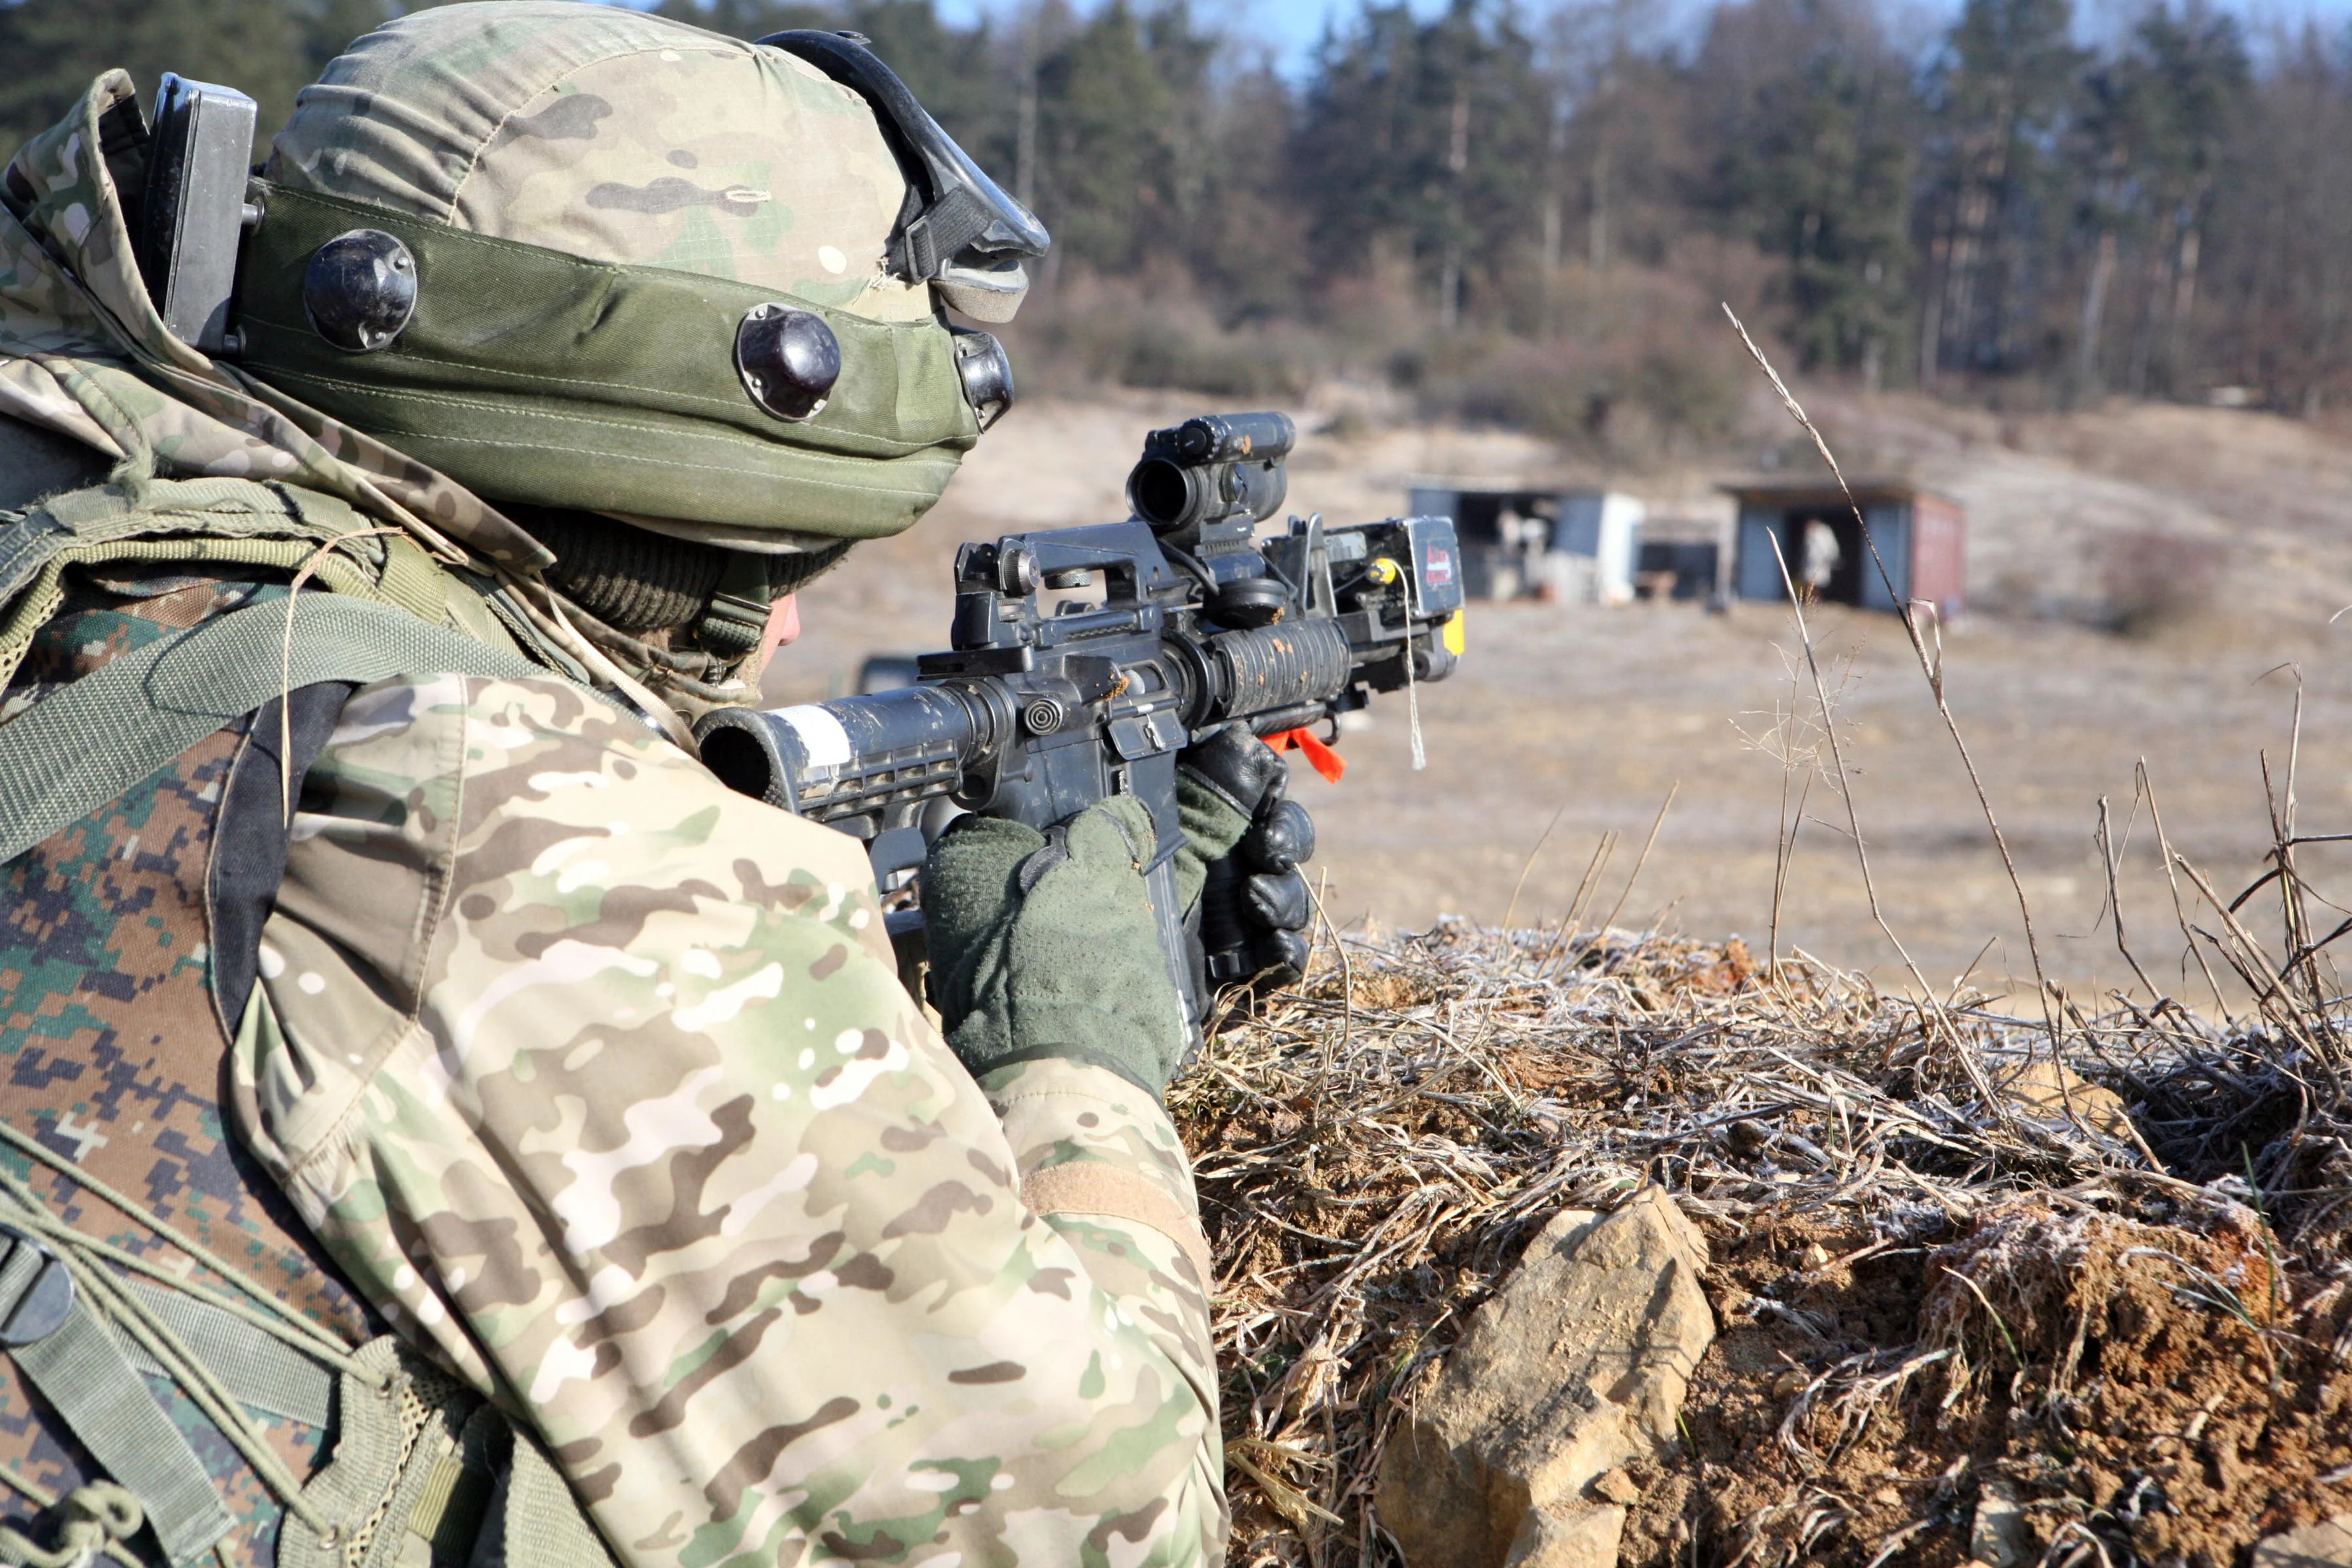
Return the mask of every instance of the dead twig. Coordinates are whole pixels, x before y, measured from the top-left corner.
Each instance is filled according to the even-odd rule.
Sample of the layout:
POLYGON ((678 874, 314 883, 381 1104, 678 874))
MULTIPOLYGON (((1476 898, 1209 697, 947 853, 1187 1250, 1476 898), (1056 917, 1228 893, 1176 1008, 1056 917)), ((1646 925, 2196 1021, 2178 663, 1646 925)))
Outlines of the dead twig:
POLYGON ((2038 993, 2044 994, 2044 1010, 2053 1053, 2058 1047, 2058 1023, 2046 1005, 2046 980, 2030 904, 2012 856, 1977 767, 1946 699, 1938 628, 1933 655, 1919 630, 1919 610, 1932 607, 1914 605, 1895 584, 1862 511, 1828 443, 1727 302, 1722 308, 1787 409, 1807 433, 1841 486, 1890 601, 1905 606, 1900 617, 1936 706, 1959 757, 2008 877, 2019 908, 2038 993))

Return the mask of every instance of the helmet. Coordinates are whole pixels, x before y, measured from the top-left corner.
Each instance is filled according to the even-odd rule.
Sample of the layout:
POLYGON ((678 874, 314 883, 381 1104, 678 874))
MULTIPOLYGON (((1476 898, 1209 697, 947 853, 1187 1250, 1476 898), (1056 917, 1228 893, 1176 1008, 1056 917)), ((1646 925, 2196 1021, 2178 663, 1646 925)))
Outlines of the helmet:
POLYGON ((787 551, 900 531, 928 510, 982 427, 1003 367, 993 339, 946 324, 943 305, 1001 321, 1012 313, 1045 231, 964 159, 880 63, 850 38, 818 33, 748 45, 659 16, 568 0, 496 0, 421 10, 363 37, 301 95, 262 173, 262 218, 247 253, 238 314, 246 371, 334 418, 379 437, 493 500, 598 512, 737 551, 787 551))

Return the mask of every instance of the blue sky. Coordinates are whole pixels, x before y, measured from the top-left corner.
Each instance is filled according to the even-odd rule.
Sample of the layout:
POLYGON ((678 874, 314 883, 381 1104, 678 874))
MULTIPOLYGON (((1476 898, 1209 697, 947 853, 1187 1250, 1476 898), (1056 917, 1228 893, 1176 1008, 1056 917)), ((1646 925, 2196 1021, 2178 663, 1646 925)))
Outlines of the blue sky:
MULTIPOLYGON (((1192 0, 1194 13, 1205 21, 1261 38, 1282 72, 1295 81, 1304 75, 1328 17, 1344 22, 1360 10, 1360 0, 1192 0)), ((2275 29, 2294 30, 2308 17, 2340 34, 2352 20, 2352 0, 2220 0, 2223 7, 2239 15, 2256 41, 2275 29)), ((1958 0, 1882 0, 1899 43, 1926 52, 1958 8, 1958 0)), ((2146 7, 2147 0, 2075 0, 2079 31, 2087 44, 2119 32, 2146 7)), ((1014 0, 938 0, 942 16, 960 21, 1013 9, 1014 0)), ((1706 11, 1706 0, 1668 0, 1668 9, 1684 16, 1686 30, 1706 11)), ((1441 10, 1445 0, 1412 0, 1415 12, 1425 16, 1441 10)), ((1522 8, 1534 15, 1547 9, 1544 0, 1521 0, 1522 8)), ((1076 0, 1082 9, 1091 9, 1088 0, 1076 0)))
MULTIPOLYGON (((1193 0, 1193 12, 1207 22, 1229 25, 1235 33, 1253 32, 1263 37, 1285 74, 1295 79, 1303 74, 1328 15, 1350 17, 1360 8, 1357 0, 1193 0)), ((967 21, 982 15, 1011 11, 1013 7, 1003 0, 938 0, 940 14, 950 20, 967 21)), ((1414 0, 1415 12, 1428 16, 1441 10, 1444 0, 1414 0)), ((1093 9, 1085 0, 1079 0, 1081 10, 1093 9)))

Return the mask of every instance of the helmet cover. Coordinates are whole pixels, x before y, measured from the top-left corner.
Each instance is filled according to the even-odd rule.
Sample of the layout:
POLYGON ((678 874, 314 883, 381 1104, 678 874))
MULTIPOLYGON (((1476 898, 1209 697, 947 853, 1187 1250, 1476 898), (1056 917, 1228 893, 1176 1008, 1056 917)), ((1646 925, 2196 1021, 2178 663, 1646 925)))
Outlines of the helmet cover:
POLYGON ((889 275, 883 258, 907 190, 898 162, 866 100, 804 61, 663 17, 577 0, 479 0, 419 11, 364 35, 303 92, 263 172, 275 185, 339 196, 486 236, 541 246, 590 260, 665 268, 757 285, 879 321, 921 320, 932 311, 927 290, 889 275))
POLYGON ((929 288, 894 274, 886 258, 908 191, 898 160, 866 100, 803 60, 658 16, 570 0, 497 0, 421 10, 363 37, 303 93, 263 173, 286 221, 265 216, 248 268, 247 365, 255 374, 401 447, 490 497, 800 538, 895 533, 927 510, 977 432, 929 288), (287 291, 326 230, 377 214, 420 255, 415 325, 382 353, 342 353, 308 332, 287 291), (750 302, 766 298, 816 308, 844 341, 840 392, 814 419, 782 423, 752 405, 723 348, 750 302), (627 376, 564 387, 548 352, 578 332, 583 364, 612 362, 590 339, 606 319, 600 300, 635 299, 635 342, 661 300, 682 300, 698 319, 677 342, 723 345, 667 368, 664 396, 633 403, 627 376), (538 321, 517 328, 550 272, 530 257, 566 261, 578 283, 538 321), (535 344, 529 374, 501 374, 501 342, 535 344), (680 273, 714 280, 699 291, 658 283, 680 273))

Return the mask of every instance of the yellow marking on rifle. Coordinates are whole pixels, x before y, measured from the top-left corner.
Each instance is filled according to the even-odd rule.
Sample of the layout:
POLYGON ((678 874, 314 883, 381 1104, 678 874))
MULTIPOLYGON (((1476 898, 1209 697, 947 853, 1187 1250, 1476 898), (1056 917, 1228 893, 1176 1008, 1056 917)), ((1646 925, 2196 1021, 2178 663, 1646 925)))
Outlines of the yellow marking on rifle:
POLYGON ((1465 652, 1466 612, 1457 610, 1442 627, 1441 637, 1443 645, 1449 653, 1458 658, 1465 652))

